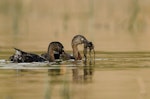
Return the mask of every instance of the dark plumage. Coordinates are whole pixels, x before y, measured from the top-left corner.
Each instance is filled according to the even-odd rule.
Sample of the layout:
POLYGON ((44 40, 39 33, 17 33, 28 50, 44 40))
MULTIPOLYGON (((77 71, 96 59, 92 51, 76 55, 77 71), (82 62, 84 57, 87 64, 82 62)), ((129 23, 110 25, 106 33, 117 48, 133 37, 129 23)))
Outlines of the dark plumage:
POLYGON ((56 41, 52 42, 51 42, 48 47, 46 58, 47 60, 51 62, 55 61, 56 58, 60 59, 58 58, 60 58, 60 54, 63 54, 61 53, 65 51, 63 49, 64 47, 60 42, 56 41), (58 54, 55 54, 56 53, 58 54))
POLYGON ((73 59, 75 58, 64 51, 64 47, 60 42, 56 41, 54 42, 52 42, 49 44, 47 53, 42 54, 41 56, 48 60, 49 61, 51 61, 49 62, 56 60, 54 59, 59 59, 66 60, 73 59))
POLYGON ((15 53, 14 55, 10 56, 10 61, 17 62, 17 63, 26 62, 42 62, 46 61, 46 59, 38 55, 31 53, 26 52, 16 48, 14 48, 16 52, 15 53))

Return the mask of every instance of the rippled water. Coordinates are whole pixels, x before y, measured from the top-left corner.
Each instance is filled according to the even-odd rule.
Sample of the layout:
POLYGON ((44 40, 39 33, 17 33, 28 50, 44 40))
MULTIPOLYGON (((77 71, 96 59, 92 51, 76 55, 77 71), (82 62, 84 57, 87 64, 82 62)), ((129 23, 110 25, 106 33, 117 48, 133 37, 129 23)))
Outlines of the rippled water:
POLYGON ((124 53, 104 52, 96 52, 95 64, 93 61, 88 61, 87 64, 83 64, 83 61, 79 61, 78 64, 71 60, 62 62, 52 63, 44 62, 46 63, 12 63, 7 60, 11 53, 5 52, 1 53, 0 68, 0 80, 1 78, 0 85, 0 99, 150 99, 150 81, 149 77, 150 73, 150 53, 146 52, 128 52, 124 53))

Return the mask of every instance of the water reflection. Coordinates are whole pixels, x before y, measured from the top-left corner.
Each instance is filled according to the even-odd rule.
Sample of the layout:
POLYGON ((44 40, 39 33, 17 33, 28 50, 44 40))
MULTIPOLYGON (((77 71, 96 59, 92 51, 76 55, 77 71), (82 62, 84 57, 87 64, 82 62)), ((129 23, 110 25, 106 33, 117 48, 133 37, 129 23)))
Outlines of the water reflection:
POLYGON ((0 99, 54 99, 52 98, 59 99, 104 99, 102 98, 109 99, 140 99, 138 98, 145 99, 149 99, 150 96, 148 92, 150 92, 150 82, 149 77, 150 71, 149 66, 150 68, 150 53, 103 53, 101 54, 96 54, 96 64, 91 60, 81 62, 73 63, 62 63, 58 65, 42 66, 34 66, 30 64, 29 69, 25 64, 22 66, 24 64, 8 63, 10 65, 5 67, 9 69, 4 69, 4 63, 0 63, 1 67, 0 72, 0 89, 1 87, 0 94, 0 99), (8 68, 9 66, 14 67, 12 68, 8 68), (18 67, 19 69, 15 68, 18 67))
POLYGON ((59 99, 70 99, 75 96, 72 96, 72 91, 73 93, 72 89, 77 88, 74 86, 78 85, 77 86, 81 84, 92 83, 93 74, 94 70, 94 65, 92 63, 94 62, 88 61, 84 61, 82 66, 77 64, 80 64, 78 63, 73 63, 75 64, 70 70, 69 68, 71 67, 66 67, 65 65, 61 65, 55 69, 49 69, 48 72, 48 78, 46 80, 45 95, 45 99, 51 99, 49 98, 60 96, 61 98, 59 99))
MULTIPOLYGON (((82 82, 92 82, 92 78, 94 70, 94 63, 96 63, 91 60, 87 61, 88 60, 84 61, 83 62, 83 66, 79 65, 78 64, 77 62, 73 63, 75 64, 74 68, 72 68, 72 78, 73 82, 77 82, 75 83, 82 82)), ((55 79, 58 75, 59 76, 66 75, 68 70, 66 66, 63 65, 55 69, 48 69, 48 76, 50 76, 50 77, 55 79)))
POLYGON ((67 67, 65 66, 67 65, 62 64, 60 62, 56 63, 56 67, 55 65, 47 65, 52 68, 48 69, 48 76, 53 77, 58 76, 65 75, 67 67))
POLYGON ((92 80, 92 78, 94 70, 94 66, 91 61, 87 62, 87 61, 82 62, 84 63, 83 69, 80 69, 80 65, 79 67, 78 64, 76 69, 72 69, 73 77, 73 81, 76 82, 91 82, 92 80))

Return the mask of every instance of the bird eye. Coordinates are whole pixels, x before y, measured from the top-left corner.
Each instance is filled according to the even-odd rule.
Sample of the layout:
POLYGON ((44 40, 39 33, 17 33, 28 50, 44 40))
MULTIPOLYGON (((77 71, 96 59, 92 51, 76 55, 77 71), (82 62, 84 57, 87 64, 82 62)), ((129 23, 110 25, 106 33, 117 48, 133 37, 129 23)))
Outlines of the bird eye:
POLYGON ((85 39, 81 38, 81 42, 82 41, 85 39))

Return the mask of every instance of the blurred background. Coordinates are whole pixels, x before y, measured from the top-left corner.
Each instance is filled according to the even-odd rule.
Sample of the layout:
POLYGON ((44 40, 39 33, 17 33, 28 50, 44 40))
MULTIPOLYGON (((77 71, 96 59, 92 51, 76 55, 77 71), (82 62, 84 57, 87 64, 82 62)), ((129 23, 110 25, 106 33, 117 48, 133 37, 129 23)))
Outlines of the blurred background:
POLYGON ((64 46, 66 50, 72 50, 71 45, 71 41, 73 37, 78 34, 84 35, 88 40, 92 41, 95 45, 95 50, 98 51, 150 51, 150 46, 149 42, 150 38, 150 1, 148 0, 0 0, 0 49, 7 48, 12 49, 10 48, 16 47, 28 51, 46 51, 49 43, 52 41, 60 41, 64 46))

